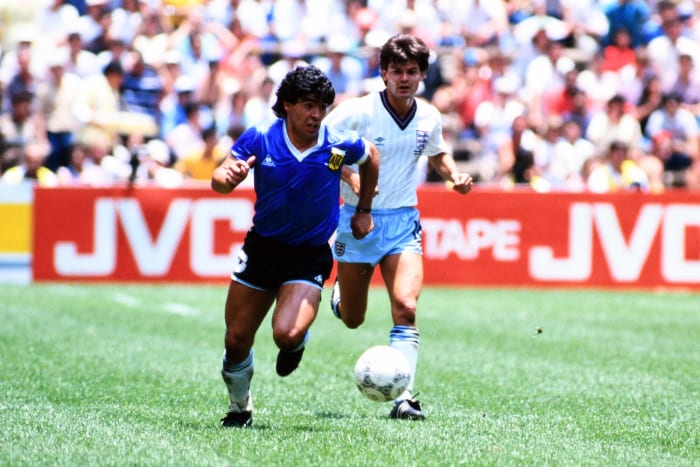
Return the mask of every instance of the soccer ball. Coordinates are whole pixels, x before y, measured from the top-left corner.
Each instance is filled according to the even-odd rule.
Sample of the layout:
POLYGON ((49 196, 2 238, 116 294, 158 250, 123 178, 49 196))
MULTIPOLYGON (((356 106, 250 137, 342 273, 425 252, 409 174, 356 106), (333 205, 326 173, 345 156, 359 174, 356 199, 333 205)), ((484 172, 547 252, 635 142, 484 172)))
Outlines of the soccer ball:
POLYGON ((354 372, 355 382, 360 392, 371 401, 384 402, 392 400, 399 396, 408 386, 411 372, 409 362, 398 350, 386 345, 378 345, 365 350, 355 363, 354 372))

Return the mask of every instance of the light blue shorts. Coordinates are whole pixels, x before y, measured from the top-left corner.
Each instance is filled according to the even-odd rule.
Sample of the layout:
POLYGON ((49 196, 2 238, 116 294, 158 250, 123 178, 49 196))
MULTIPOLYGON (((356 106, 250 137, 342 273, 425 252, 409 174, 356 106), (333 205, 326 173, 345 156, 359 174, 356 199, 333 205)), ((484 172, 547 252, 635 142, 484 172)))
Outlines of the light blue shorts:
POLYGON ((340 210, 339 223, 333 249, 333 256, 336 261, 346 263, 367 263, 374 266, 385 256, 407 252, 412 252, 422 255, 422 245, 421 228, 418 209, 411 207, 372 211, 374 229, 365 238, 358 240, 352 234, 349 221, 354 213, 355 207, 343 205, 340 210))

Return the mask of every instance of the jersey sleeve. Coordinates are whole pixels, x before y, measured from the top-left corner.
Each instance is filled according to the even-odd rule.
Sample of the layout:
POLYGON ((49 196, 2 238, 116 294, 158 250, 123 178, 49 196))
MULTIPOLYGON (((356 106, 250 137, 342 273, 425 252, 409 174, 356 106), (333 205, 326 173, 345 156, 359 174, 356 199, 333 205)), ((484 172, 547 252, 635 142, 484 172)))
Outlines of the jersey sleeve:
POLYGON ((339 129, 352 130, 362 133, 364 128, 364 121, 362 108, 360 105, 361 102, 359 98, 353 98, 342 102, 325 117, 324 122, 325 124, 339 129))
POLYGON ((262 139, 262 135, 257 127, 251 127, 243 132, 233 145, 230 151, 230 156, 245 161, 250 157, 254 155, 260 155, 260 147, 262 139))
POLYGON ((423 152, 427 157, 432 157, 442 153, 450 153, 449 148, 443 137, 441 114, 437 109, 431 106, 430 118, 432 121, 431 125, 432 129, 429 136, 427 144, 423 152))
POLYGON ((364 164, 368 158, 370 153, 369 148, 369 141, 364 138, 360 138, 361 142, 363 143, 364 149, 362 156, 358 159, 357 164, 360 165, 364 164))

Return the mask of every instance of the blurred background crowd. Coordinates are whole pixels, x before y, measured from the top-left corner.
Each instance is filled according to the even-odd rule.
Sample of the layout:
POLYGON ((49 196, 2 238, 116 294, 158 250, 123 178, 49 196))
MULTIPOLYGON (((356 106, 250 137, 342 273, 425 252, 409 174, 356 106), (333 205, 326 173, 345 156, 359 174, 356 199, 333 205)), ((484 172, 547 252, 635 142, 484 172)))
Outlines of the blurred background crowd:
MULTIPOLYGON (((0 184, 29 180, 44 186, 103 186, 115 183, 158 184, 167 188, 208 179, 244 128, 272 116, 276 87, 288 70, 299 64, 315 64, 330 76, 338 93, 336 102, 382 88, 377 52, 387 38, 402 31, 420 36, 435 53, 419 96, 432 102, 442 113, 444 134, 457 160, 482 185, 511 190, 608 192, 629 189, 656 192, 679 188, 700 190, 700 0, 187 0, 0 0, 0 184)), ((424 183, 438 181, 425 164, 424 183)))

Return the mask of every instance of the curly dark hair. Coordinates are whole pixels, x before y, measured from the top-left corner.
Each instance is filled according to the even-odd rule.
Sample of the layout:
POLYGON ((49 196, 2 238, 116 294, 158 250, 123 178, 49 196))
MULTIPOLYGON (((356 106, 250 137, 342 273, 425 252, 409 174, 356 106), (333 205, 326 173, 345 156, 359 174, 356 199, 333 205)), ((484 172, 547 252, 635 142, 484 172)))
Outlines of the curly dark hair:
POLYGON ((430 51, 424 42, 419 38, 415 36, 407 34, 398 34, 391 37, 382 47, 380 51, 380 66, 382 70, 387 70, 392 63, 400 64, 404 64, 410 61, 415 61, 421 72, 425 73, 428 69, 430 51))
POLYGON ((335 99, 335 90, 331 81, 321 70, 314 66, 299 66, 287 73, 276 93, 277 99, 272 109, 277 117, 282 118, 286 118, 286 112, 284 108, 284 102, 295 104, 301 100, 306 99, 328 106, 332 105, 335 99))

